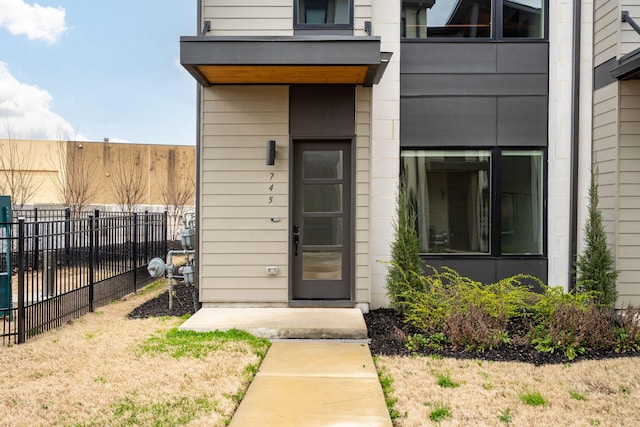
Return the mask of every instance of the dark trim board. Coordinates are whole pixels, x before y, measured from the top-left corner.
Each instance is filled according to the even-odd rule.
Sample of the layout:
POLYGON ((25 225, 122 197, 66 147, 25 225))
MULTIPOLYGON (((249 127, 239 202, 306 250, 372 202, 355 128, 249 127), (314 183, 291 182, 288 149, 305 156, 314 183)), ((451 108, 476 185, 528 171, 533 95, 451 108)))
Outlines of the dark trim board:
POLYGON ((637 49, 619 59, 617 66, 611 70, 611 74, 615 79, 619 80, 623 80, 640 79, 640 49, 637 49))
MULTIPOLYGON (((453 269, 461 275, 484 284, 490 284, 509 277, 519 274, 524 274, 534 276, 547 283, 548 277, 548 261, 546 257, 526 258, 484 258, 468 259, 448 257, 440 257, 436 258, 422 257, 425 268, 425 273, 429 274, 431 270, 429 267, 434 267, 440 269, 445 266, 453 269)), ((534 286, 535 291, 541 290, 538 286, 534 286)), ((527 283, 533 286, 535 282, 527 283)))
POLYGON ((597 90, 610 84, 618 80, 613 76, 612 71, 618 66, 618 62, 615 57, 595 67, 593 71, 593 90, 597 90))
MULTIPOLYGON (((270 67, 271 71, 277 74, 279 66, 285 68, 297 67, 304 68, 349 67, 360 67, 365 69, 365 77, 359 81, 349 82, 370 86, 378 83, 393 53, 380 51, 381 39, 375 36, 298 36, 261 37, 241 36, 236 37, 214 36, 182 36, 180 40, 180 61, 187 71, 200 83, 206 87, 217 82, 211 81, 206 76, 206 68, 229 66, 237 67, 270 67)), ((281 82, 282 76, 275 83, 297 83, 297 81, 281 82)), ((252 84, 250 79, 242 84, 252 84)), ((261 80, 259 84, 266 84, 261 80)))

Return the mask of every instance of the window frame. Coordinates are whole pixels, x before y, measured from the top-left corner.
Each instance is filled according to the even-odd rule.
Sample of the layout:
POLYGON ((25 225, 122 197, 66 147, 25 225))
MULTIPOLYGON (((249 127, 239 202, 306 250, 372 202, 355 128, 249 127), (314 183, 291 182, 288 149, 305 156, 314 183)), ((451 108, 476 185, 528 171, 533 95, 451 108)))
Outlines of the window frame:
POLYGON ((499 25, 492 25, 491 30, 491 36, 482 38, 462 37, 434 37, 408 38, 403 35, 405 29, 402 16, 403 4, 402 0, 400 0, 400 6, 401 26, 400 30, 401 42, 422 43, 426 42, 443 43, 470 43, 503 42, 513 43, 540 42, 549 41, 549 0, 542 0, 544 13, 543 20, 543 35, 540 37, 503 37, 504 23, 503 24, 504 15, 503 11, 504 7, 504 0, 492 0, 492 4, 491 23, 499 23, 499 25))
POLYGON ((354 0, 347 0, 349 13, 349 23, 345 24, 307 24, 298 22, 298 20, 300 5, 299 7, 300 0, 294 0, 293 5, 293 30, 311 30, 325 32, 323 31, 330 32, 336 30, 353 30, 354 26, 354 0))
MULTIPOLYGON (((490 204, 489 243, 490 247, 488 253, 471 253, 467 252, 455 253, 439 253, 420 252, 420 257, 424 259, 526 259, 546 258, 548 253, 547 243, 548 239, 548 213, 547 209, 548 199, 548 151, 546 147, 538 146, 495 146, 491 147, 483 146, 466 147, 436 146, 421 146, 419 147, 403 147, 400 151, 429 151, 460 152, 478 150, 489 152, 490 170, 490 191, 491 197, 490 204), (541 153, 541 162, 543 167, 541 179, 542 185, 541 234, 542 232, 541 253, 529 254, 524 253, 502 254, 502 188, 501 181, 503 152, 513 152, 516 151, 536 151, 541 153)), ((400 162, 400 177, 404 174, 402 167, 402 162, 400 162)))

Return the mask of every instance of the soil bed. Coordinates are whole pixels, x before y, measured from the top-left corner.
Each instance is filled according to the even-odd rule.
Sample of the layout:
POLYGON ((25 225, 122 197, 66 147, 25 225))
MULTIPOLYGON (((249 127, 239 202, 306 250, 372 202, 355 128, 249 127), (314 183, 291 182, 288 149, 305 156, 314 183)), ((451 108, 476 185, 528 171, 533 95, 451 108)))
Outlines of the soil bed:
MULTIPOLYGON (((475 359, 495 361, 513 361, 529 363, 537 366, 549 364, 559 364, 571 362, 563 353, 545 353, 536 351, 533 346, 527 343, 524 337, 528 329, 523 324, 513 323, 509 325, 509 335, 512 340, 512 344, 505 344, 496 349, 481 352, 456 349, 450 346, 445 346, 439 350, 424 347, 416 351, 411 351, 405 346, 406 338, 419 331, 404 322, 401 315, 391 309, 377 309, 364 315, 370 341, 371 354, 388 356, 434 355, 459 359, 475 359)), ((128 315, 133 318, 139 318, 169 316, 181 316, 195 313, 192 294, 194 288, 180 284, 174 287, 175 292, 173 309, 169 311, 168 292, 164 292, 157 297, 139 306, 128 315)), ((640 356, 638 352, 617 353, 613 351, 587 351, 583 354, 577 356, 572 362, 583 360, 595 360, 612 358, 640 356)))
POLYGON ((194 314, 195 310, 193 300, 193 287, 182 284, 178 284, 173 287, 174 292, 173 301, 173 308, 169 310, 169 294, 168 290, 160 294, 158 297, 151 299, 135 308, 128 316, 135 319, 152 317, 173 316, 180 317, 189 314, 194 314))
POLYGON ((416 351, 411 351, 406 348, 405 344, 407 336, 420 332, 404 322, 401 315, 391 309, 378 309, 364 315, 371 341, 370 347, 372 354, 389 356, 432 355, 461 359, 476 359, 494 361, 513 361, 529 363, 537 366, 549 364, 560 364, 585 360, 594 360, 624 357, 631 357, 640 356, 638 352, 617 353, 613 351, 594 351, 586 350, 584 354, 578 356, 571 361, 562 353, 557 353, 538 352, 532 345, 527 343, 525 336, 529 330, 524 324, 512 322, 508 327, 508 331, 512 344, 504 344, 498 348, 483 352, 462 350, 445 345, 441 350, 435 350, 428 347, 424 347, 416 351))

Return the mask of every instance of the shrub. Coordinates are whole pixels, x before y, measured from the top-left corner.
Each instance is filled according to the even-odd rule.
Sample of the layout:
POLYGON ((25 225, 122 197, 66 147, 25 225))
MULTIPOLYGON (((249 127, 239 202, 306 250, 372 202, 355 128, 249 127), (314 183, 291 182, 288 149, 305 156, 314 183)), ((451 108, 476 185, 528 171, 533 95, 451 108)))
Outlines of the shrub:
POLYGON ((578 293, 589 293, 597 304, 612 308, 617 300, 616 281, 618 273, 614 268, 614 260, 610 249, 607 245, 602 215, 598 208, 598 195, 597 172, 592 174, 589 192, 589 214, 584 233, 585 247, 582 253, 578 257, 576 264, 577 279, 575 288, 578 293))
POLYGON ((507 320, 503 317, 492 317, 482 307, 472 304, 466 308, 465 312, 458 310, 454 310, 446 322, 445 331, 454 347, 459 348, 463 348, 483 352, 487 349, 493 349, 504 343, 509 341, 507 330, 507 320))
MULTIPOLYGON (((444 333, 444 338, 456 347, 481 351, 494 348, 509 341, 506 327, 509 320, 515 317, 528 315, 533 304, 539 300, 539 295, 531 291, 531 287, 523 282, 534 282, 544 286, 537 278, 525 275, 518 275, 503 279, 494 284, 484 285, 460 274, 446 266, 439 270, 429 266, 432 274, 419 276, 420 286, 407 286, 401 294, 405 320, 430 338, 444 333)), ((413 337, 407 345, 414 350, 426 345, 413 337)), ((408 275, 402 269, 398 269, 402 277, 408 275)))
POLYGON ((622 353, 630 351, 640 351, 640 307, 630 306, 622 309, 617 320, 617 324, 615 328, 616 342, 615 350, 622 353))
POLYGON ((423 283, 421 279, 422 273, 422 262, 419 255, 420 248, 415 224, 416 216, 404 184, 404 180, 401 180, 396 200, 396 218, 394 222, 394 237, 391 249, 391 260, 389 264, 387 278, 387 293, 392 307, 401 312, 406 311, 406 303, 407 293, 422 287, 423 283))
POLYGON ((543 297, 534 307, 535 328, 532 332, 532 343, 538 351, 554 353, 556 351, 562 351, 568 359, 572 360, 587 349, 595 350, 608 348, 612 348, 615 342, 615 325, 609 311, 598 305, 593 301, 591 293, 580 294, 564 293, 561 287, 547 288, 543 297))

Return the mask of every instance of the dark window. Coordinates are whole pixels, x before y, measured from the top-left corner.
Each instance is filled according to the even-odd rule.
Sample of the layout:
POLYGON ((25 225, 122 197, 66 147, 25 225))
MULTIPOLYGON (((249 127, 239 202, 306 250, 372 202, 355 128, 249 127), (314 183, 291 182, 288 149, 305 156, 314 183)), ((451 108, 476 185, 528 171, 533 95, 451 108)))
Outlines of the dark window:
POLYGON ((402 37, 409 39, 436 38, 478 39, 503 38, 545 38, 544 27, 545 0, 402 0, 402 37), (497 27, 491 23, 498 23, 497 27))
POLYGON ((402 173, 417 214, 416 223, 421 253, 442 255, 449 254, 503 255, 543 255, 543 150, 509 150, 495 149, 490 150, 403 150, 401 154, 402 173))
POLYGON ((505 255, 518 254, 541 254, 543 250, 543 182, 542 178, 543 164, 542 152, 538 150, 504 150, 501 154, 501 169, 500 173, 501 193, 501 254, 505 255))
POLYGON ((502 19, 502 38, 544 38, 544 4, 543 0, 503 0, 502 19))
POLYGON ((295 17, 295 26, 300 27, 315 27, 338 26, 352 26, 352 0, 296 0, 295 17))

